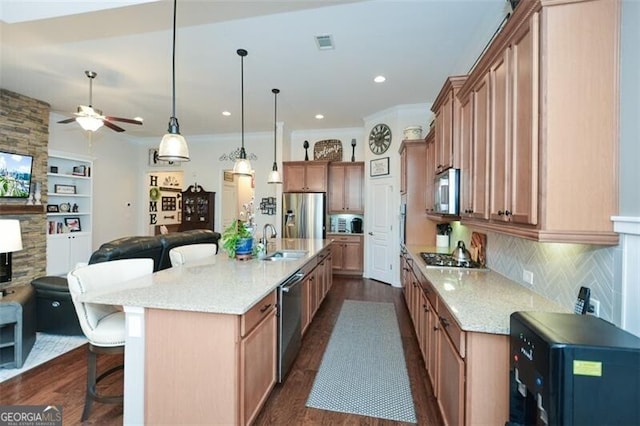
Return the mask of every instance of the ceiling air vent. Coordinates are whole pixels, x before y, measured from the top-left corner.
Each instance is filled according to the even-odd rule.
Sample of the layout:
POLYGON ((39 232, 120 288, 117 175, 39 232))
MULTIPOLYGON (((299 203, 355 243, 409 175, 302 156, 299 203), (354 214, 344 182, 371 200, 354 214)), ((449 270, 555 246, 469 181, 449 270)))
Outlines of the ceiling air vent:
POLYGON ((318 35, 316 36, 315 37, 316 43, 318 47, 319 50, 327 50, 334 49, 333 41, 331 35, 318 35))

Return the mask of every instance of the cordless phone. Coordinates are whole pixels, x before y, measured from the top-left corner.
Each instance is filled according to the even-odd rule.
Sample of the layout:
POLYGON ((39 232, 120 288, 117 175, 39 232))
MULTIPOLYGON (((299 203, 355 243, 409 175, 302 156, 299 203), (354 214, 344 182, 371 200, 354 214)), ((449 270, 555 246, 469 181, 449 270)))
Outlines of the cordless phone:
POLYGON ((578 296, 575 307, 575 313, 581 315, 587 314, 590 304, 590 288, 586 287, 581 287, 578 296))

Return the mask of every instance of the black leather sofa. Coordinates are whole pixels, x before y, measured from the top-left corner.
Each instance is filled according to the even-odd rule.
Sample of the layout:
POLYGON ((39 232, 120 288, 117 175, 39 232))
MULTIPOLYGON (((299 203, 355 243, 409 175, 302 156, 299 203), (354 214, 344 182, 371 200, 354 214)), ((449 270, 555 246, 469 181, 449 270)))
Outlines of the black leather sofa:
MULTIPOLYGON (((151 258, 154 262, 154 272, 171 267, 169 252, 174 247, 193 244, 212 243, 219 245, 220 233, 209 230, 199 229, 153 236, 135 236, 125 237, 102 244, 91 256, 88 263, 92 264, 114 260, 136 258, 151 258)), ((31 283, 36 291, 37 330, 46 333, 68 335, 77 335, 82 334, 68 288, 66 277, 47 276, 34 279, 31 283)))

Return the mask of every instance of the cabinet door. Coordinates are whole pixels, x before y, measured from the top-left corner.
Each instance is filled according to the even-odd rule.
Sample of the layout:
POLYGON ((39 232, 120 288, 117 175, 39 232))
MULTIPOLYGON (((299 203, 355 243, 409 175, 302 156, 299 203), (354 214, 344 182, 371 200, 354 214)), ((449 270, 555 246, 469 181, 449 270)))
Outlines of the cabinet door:
POLYGON ((46 251, 47 257, 47 275, 62 275, 69 272, 69 241, 66 235, 56 235, 47 237, 47 247, 46 251))
POLYGON ((306 165, 305 186, 305 190, 311 192, 327 192, 327 186, 328 170, 327 163, 323 163, 321 164, 310 164, 306 165))
POLYGON ((330 185, 331 189, 328 193, 328 209, 330 213, 343 213, 345 209, 345 182, 347 178, 346 175, 345 167, 341 165, 332 165, 329 167, 330 185))
POLYGON ((90 257, 92 253, 91 248, 91 241, 90 234, 86 233, 78 233, 69 235, 69 270, 74 269, 77 263, 88 263, 90 257))
POLYGON ((331 246, 332 259, 332 265, 333 271, 340 271, 343 269, 344 249, 344 243, 336 241, 334 241, 331 246))
POLYGON ((242 388, 241 411, 241 424, 248 424, 252 422, 268 396, 276 381, 277 349, 277 332, 276 309, 274 308, 241 342, 241 384, 242 388))
POLYGON ((460 147, 461 151, 460 156, 460 216, 467 216, 473 212, 472 192, 473 182, 473 161, 472 163, 473 151, 473 92, 471 92, 466 98, 461 101, 460 134, 460 147))
POLYGON ((491 111, 491 158, 490 167, 491 171, 490 212, 491 219, 498 220, 509 220, 507 200, 507 184, 510 178, 510 172, 508 163, 510 156, 510 148, 508 144, 509 131, 508 112, 510 108, 510 103, 508 81, 508 60, 510 53, 508 49, 494 64, 491 68, 491 95, 490 99, 491 111))
POLYGON ((455 347, 451 342, 447 335, 445 329, 441 328, 438 335, 440 352, 438 362, 438 392, 437 399, 445 424, 452 425, 460 425, 464 424, 464 412, 465 394, 464 390, 465 380, 465 369, 464 360, 459 356, 455 347))
POLYGON ((515 223, 529 224, 533 225, 537 224, 538 212, 537 198, 538 190, 538 64, 538 31, 531 28, 537 28, 537 13, 531 19, 532 26, 525 26, 514 37, 512 48, 512 78, 513 92, 511 118, 513 124, 511 146, 512 147, 510 161, 511 173, 510 186, 508 196, 511 221, 515 223))
POLYGON ((305 164, 296 163, 290 164, 285 162, 283 165, 283 192, 301 192, 305 191, 305 164))
POLYGON ((427 213, 434 212, 434 179, 436 174, 435 159, 435 131, 430 131, 426 138, 425 170, 426 174, 425 195, 425 209, 427 213))
POLYGON ((490 154, 489 137, 490 128, 489 121, 490 116, 489 111, 489 75, 487 74, 473 91, 473 118, 472 122, 473 128, 473 152, 471 168, 473 173, 472 180, 472 204, 469 215, 475 218, 482 219, 489 219, 489 189, 490 185, 489 180, 490 176, 489 169, 490 154))
POLYGON ((439 172, 453 166, 453 117, 454 97, 453 90, 447 95, 447 99, 443 104, 441 108, 441 117, 442 124, 440 137, 436 136, 437 143, 436 147, 436 152, 437 160, 436 167, 439 172))
POLYGON ((363 270, 363 255, 362 244, 359 242, 344 242, 343 265, 343 270, 347 271, 360 272, 363 270))
POLYGON ((400 179, 400 193, 405 195, 407 186, 407 152, 406 148, 401 150, 400 155, 400 164, 401 170, 400 179))
MULTIPOLYGON (((364 211, 363 189, 364 171, 364 163, 360 162, 361 163, 356 163, 345 166, 345 177, 344 181, 345 189, 345 204, 346 210, 350 213, 363 213, 364 211)), ((332 186, 331 191, 335 188, 332 186)))

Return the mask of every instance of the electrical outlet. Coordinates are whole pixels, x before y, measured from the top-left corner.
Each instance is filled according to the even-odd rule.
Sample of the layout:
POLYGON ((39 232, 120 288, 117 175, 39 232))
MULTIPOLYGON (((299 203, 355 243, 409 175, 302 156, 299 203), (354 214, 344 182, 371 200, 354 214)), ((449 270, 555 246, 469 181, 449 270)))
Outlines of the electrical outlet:
POLYGON ((599 300, 592 298, 590 300, 591 310, 590 308, 589 312, 591 315, 599 317, 600 315, 600 304, 599 300))
POLYGON ((523 281, 531 286, 533 286, 533 281, 534 277, 533 272, 529 271, 525 269, 524 271, 523 269, 523 281))

